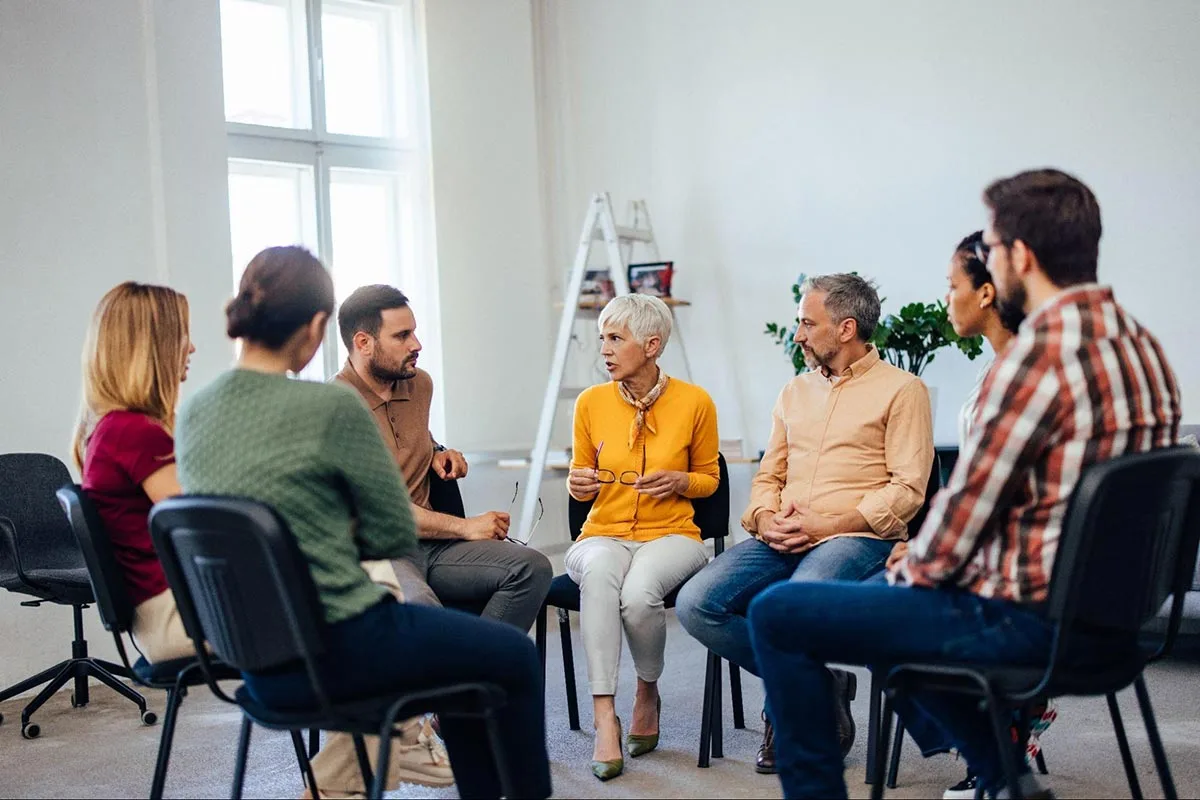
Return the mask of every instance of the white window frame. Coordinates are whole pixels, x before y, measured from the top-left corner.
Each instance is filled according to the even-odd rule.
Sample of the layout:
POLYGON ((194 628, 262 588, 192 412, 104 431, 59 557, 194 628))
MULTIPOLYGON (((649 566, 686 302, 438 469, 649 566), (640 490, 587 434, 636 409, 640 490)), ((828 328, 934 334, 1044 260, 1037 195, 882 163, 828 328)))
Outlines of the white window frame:
MULTIPOLYGON (((422 301, 417 309, 421 330, 432 331, 441 328, 437 307, 436 272, 432 231, 433 219, 429 159, 424 42, 419 33, 422 9, 420 0, 336 0, 330 5, 359 5, 368 13, 371 6, 385 6, 395 10, 396 27, 384 50, 392 90, 404 109, 395 108, 388 127, 395 127, 401 115, 407 128, 401 136, 371 137, 329 133, 326 129, 324 94, 325 89, 321 35, 323 0, 267 0, 305 10, 311 128, 291 128, 227 122, 228 158, 307 165, 314 169, 317 218, 317 255, 324 264, 336 267, 330 216, 330 170, 342 168, 371 170, 395 175, 399 191, 397 228, 402 238, 397 259, 416 285, 399 287, 422 301)), ((339 370, 337 328, 331 321, 324 346, 323 374, 328 378, 339 370)), ((438 375, 441 371, 441 354, 434 337, 427 337, 422 358, 424 368, 438 375)), ((440 402, 431 411, 431 428, 437 436, 445 424, 440 402)))

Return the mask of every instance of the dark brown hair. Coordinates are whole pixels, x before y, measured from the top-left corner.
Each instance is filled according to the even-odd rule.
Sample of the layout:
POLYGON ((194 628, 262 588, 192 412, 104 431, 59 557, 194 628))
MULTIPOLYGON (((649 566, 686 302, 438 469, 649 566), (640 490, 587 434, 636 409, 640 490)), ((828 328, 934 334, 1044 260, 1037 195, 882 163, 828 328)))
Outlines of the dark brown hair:
POLYGON ((382 311, 390 309, 408 307, 409 301, 406 295, 398 289, 387 285, 377 284, 358 288, 342 303, 338 311, 338 323, 341 337, 348 351, 354 352, 353 338, 357 332, 362 331, 373 337, 377 337, 382 325, 382 311))
POLYGON ((984 191, 983 199, 993 215, 993 229, 1006 246, 1020 239, 1033 252, 1046 275, 1058 288, 1095 281, 1097 276, 1098 247, 1102 231, 1099 205, 1092 191, 1075 177, 1055 169, 1042 169, 1019 173, 1012 177, 995 181, 984 191))
POLYGON ((268 247, 253 258, 242 275, 238 293, 226 306, 227 334, 230 338, 243 338, 277 350, 299 329, 310 322, 316 314, 323 311, 331 315, 334 308, 334 291, 331 277, 319 260, 302 246, 268 247))

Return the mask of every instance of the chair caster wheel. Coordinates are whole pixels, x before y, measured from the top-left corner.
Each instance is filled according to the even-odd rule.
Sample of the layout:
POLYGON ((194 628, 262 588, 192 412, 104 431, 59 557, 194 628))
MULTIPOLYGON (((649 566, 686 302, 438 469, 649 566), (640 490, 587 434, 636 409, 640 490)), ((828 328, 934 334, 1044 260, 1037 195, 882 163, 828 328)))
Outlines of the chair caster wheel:
POLYGON ((2 724, 4 719, 4 715, 2 714, 0 714, 0 724, 2 724))
POLYGON ((24 725, 23 724, 21 733, 22 737, 28 740, 34 739, 40 736, 40 726, 35 723, 28 723, 24 725))
POLYGON ((157 723, 158 719, 157 715, 152 711, 146 710, 141 713, 141 720, 146 726, 151 726, 157 723))
POLYGON ((87 706, 87 703, 81 703, 77 701, 76 696, 73 691, 70 696, 70 701, 72 708, 82 708, 87 706))

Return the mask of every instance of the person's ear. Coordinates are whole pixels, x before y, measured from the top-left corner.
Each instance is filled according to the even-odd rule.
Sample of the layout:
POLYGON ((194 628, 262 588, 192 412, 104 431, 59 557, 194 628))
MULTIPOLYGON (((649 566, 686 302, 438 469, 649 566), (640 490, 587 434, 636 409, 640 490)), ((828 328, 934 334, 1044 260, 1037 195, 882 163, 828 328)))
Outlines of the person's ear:
POLYGON ((979 304, 979 308, 984 309, 990 308, 995 305, 996 297, 996 292, 994 284, 987 282, 978 290, 979 304))
POLYGON ((309 329, 308 333, 311 341, 315 341, 319 345, 324 338, 326 327, 329 317, 329 313, 324 311, 319 311, 311 320, 308 327, 309 329))
POLYGON ((845 318, 840 324, 838 334, 839 340, 843 343, 847 343, 855 339, 857 335, 857 321, 852 318, 845 318))
POLYGON ((647 358, 654 358, 660 355, 662 350, 662 341, 660 337, 652 336, 647 338, 644 344, 644 353, 647 358))
POLYGON ((1009 248, 1009 258, 1011 266, 1018 276, 1022 278, 1027 277, 1037 265, 1036 256, 1023 240, 1017 239, 1009 248))
POLYGON ((352 343, 354 346, 354 351, 368 358, 372 355, 373 351, 374 338, 365 332, 360 330, 355 333, 352 339, 352 343))

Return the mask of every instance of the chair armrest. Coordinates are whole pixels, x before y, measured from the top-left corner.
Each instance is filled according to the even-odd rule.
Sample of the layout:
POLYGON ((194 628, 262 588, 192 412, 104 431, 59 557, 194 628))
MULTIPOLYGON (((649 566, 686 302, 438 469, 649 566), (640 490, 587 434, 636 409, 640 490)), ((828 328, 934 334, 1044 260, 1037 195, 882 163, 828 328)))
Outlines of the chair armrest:
POLYGON ((29 584, 22 567, 15 527, 11 520, 5 517, 0 517, 0 583, 9 588, 8 584, 29 584))

